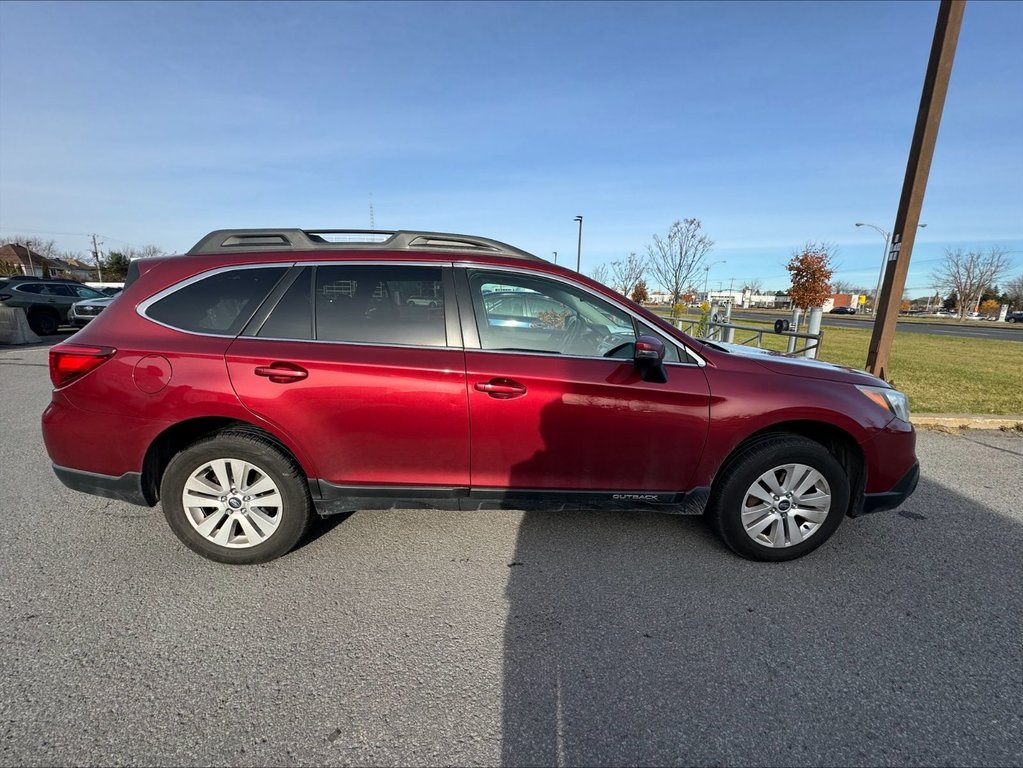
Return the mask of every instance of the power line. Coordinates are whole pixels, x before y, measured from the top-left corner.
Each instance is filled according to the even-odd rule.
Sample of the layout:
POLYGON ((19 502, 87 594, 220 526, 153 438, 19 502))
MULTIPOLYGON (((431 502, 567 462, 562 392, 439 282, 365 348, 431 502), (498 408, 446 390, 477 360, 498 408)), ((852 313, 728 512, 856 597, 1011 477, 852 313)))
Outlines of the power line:
MULTIPOLYGON (((73 236, 89 238, 93 237, 92 233, 78 233, 36 230, 17 227, 0 226, 0 230, 21 233, 50 235, 65 236, 73 236)), ((98 233, 96 236, 100 237, 127 245, 137 247, 134 243, 104 234, 98 233)))

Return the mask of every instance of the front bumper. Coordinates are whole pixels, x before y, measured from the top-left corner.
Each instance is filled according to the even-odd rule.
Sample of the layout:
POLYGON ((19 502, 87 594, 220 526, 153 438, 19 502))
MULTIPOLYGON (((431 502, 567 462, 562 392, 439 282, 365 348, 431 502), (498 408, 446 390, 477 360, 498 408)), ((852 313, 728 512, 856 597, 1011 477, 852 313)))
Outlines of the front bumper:
POLYGON ((862 514, 895 509, 903 503, 915 490, 919 481, 920 473, 919 462, 915 462, 912 466, 894 486, 888 492, 865 494, 862 510, 862 514))

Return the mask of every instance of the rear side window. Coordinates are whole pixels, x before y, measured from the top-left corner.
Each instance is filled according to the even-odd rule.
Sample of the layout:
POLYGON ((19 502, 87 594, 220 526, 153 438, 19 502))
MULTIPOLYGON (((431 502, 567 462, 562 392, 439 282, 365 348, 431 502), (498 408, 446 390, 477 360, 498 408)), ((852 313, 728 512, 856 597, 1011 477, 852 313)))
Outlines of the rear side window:
POLYGON ((219 272, 187 285, 160 299, 146 309, 145 314, 152 319, 178 329, 200 333, 231 336, 237 335, 288 268, 282 267, 236 269, 219 272))
POLYGON ((356 342, 423 346, 446 346, 445 309, 440 267, 390 265, 326 265, 315 269, 313 300, 315 338, 320 341, 356 342))

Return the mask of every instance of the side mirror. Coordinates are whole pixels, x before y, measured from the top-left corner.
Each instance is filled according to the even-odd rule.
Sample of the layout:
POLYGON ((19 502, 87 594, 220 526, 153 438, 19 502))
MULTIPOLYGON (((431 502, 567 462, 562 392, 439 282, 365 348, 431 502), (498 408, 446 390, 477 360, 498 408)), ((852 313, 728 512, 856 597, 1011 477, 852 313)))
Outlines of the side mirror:
POLYGON ((667 383, 667 376, 663 364, 663 359, 665 355, 665 347, 663 342, 654 336, 646 335, 641 335, 636 339, 633 358, 635 366, 639 373, 642 380, 654 383, 667 383))

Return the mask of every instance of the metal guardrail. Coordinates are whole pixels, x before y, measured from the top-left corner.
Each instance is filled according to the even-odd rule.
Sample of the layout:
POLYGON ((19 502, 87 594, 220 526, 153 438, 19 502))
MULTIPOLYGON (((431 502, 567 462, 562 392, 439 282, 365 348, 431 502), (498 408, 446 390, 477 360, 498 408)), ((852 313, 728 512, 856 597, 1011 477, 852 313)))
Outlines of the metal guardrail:
POLYGON ((748 345, 755 340, 755 347, 763 348, 763 336, 782 336, 788 339, 786 353, 816 358, 821 347, 823 336, 823 328, 819 334, 812 334, 790 330, 779 330, 780 325, 773 329, 750 326, 745 326, 712 320, 707 321, 666 318, 675 326, 689 335, 711 341, 748 345), (736 330, 752 335, 737 340, 735 334, 736 330), (804 340, 808 342, 803 346, 797 346, 797 340, 804 340), (701 336, 701 328, 705 324, 707 331, 701 336))

